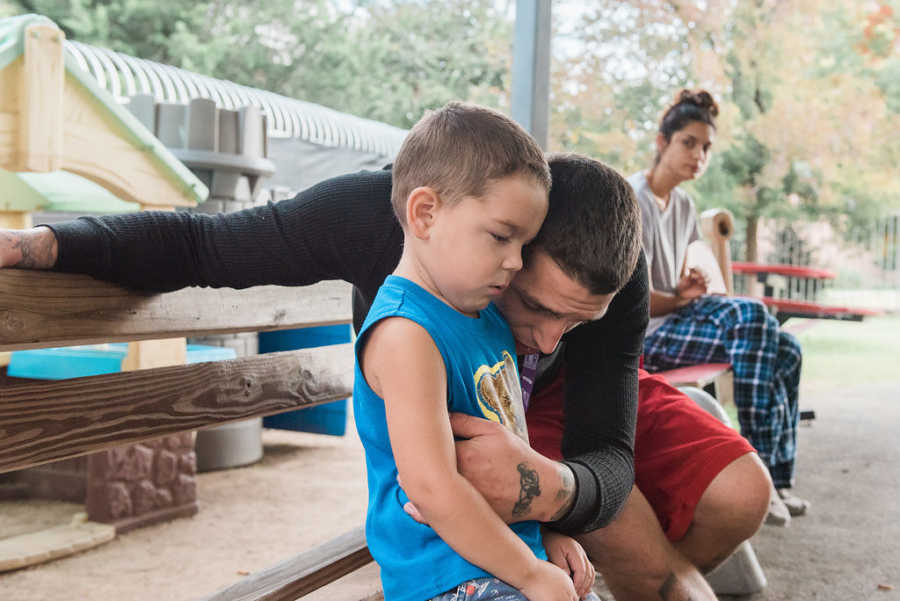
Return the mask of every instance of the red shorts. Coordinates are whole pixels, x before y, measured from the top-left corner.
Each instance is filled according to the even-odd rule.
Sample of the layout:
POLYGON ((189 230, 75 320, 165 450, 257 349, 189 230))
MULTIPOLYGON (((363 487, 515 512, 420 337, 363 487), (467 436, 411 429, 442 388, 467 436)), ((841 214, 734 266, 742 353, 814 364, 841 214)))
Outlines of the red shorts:
MULTIPOLYGON (((695 508, 706 489, 718 473, 738 457, 753 451, 752 446, 735 430, 724 425, 661 377, 639 369, 639 400, 635 444, 635 482, 653 508, 668 539, 675 542, 685 535, 692 521, 695 508)), ((531 446, 545 456, 558 460, 562 458, 564 369, 561 369, 555 381, 534 395, 526 415, 531 446)))

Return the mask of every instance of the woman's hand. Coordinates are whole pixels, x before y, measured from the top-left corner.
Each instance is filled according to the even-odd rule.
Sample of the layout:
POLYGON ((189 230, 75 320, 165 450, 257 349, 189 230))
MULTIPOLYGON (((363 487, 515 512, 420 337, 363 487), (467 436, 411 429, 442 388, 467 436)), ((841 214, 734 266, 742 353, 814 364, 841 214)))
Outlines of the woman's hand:
POLYGON ((676 296, 679 300, 679 306, 683 306, 693 300, 707 293, 709 278, 701 269, 695 267, 690 269, 681 279, 676 288, 676 296))

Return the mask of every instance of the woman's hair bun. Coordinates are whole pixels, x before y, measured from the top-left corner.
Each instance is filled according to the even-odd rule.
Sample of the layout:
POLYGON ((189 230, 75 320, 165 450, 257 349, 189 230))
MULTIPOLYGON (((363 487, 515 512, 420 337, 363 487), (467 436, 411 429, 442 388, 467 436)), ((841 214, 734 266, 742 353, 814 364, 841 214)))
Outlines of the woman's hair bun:
POLYGON ((710 93, 702 89, 694 91, 683 89, 676 95, 675 106, 682 104, 691 104, 709 112, 712 117, 717 117, 719 109, 717 104, 710 93))

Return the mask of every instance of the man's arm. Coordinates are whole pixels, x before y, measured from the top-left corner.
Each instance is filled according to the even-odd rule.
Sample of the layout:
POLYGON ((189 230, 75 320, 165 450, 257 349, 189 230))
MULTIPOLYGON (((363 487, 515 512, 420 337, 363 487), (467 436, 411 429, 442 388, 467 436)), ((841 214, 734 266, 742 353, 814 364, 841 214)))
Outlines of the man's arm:
MULTIPOLYGON (((460 473, 473 484, 501 518, 508 523, 529 520, 548 522, 556 520, 568 511, 575 499, 576 481, 571 467, 543 456, 501 424, 467 415, 455 413, 449 416, 453 434, 462 440, 456 440, 457 467, 460 473)), ((421 522, 425 519, 413 513, 421 522)))
POLYGON ((44 227, 37 227, 26 230, 0 230, 0 267, 16 267, 26 269, 50 269, 55 265, 57 256, 57 245, 56 238, 51 229, 44 227))
POLYGON ((633 452, 637 408, 638 366, 649 309, 646 265, 641 257, 630 282, 618 293, 604 319, 581 325, 564 336, 566 369, 565 431, 562 448, 566 461, 557 462, 542 456, 499 425, 459 415, 450 416, 454 434, 467 440, 456 442, 458 469, 481 493, 499 515, 508 522, 533 519, 545 522, 558 531, 572 535, 594 530, 608 523, 618 514, 630 494, 634 479, 633 452))
POLYGON ((152 211, 123 215, 85 218, 0 237, 0 259, 6 267, 52 267, 60 271, 82 273, 138 289, 164 291, 190 286, 205 286, 242 288, 263 284, 304 285, 327 279, 342 279, 355 284, 370 300, 378 286, 398 260, 402 238, 390 205, 391 171, 374 171, 336 177, 305 190, 292 199, 228 214, 210 215, 152 211), (30 263, 24 253, 16 255, 26 239, 30 240, 30 263), (59 247, 54 261, 50 230, 59 247))
POLYGON ((577 480, 577 491, 570 511, 551 526, 567 534, 587 532, 608 524, 623 507, 631 491, 634 480, 633 455, 638 393, 638 367, 649 314, 649 290, 645 260, 642 253, 631 279, 615 297, 606 315, 600 320, 584 324, 565 335, 565 427, 562 449, 566 464, 572 468, 577 480))

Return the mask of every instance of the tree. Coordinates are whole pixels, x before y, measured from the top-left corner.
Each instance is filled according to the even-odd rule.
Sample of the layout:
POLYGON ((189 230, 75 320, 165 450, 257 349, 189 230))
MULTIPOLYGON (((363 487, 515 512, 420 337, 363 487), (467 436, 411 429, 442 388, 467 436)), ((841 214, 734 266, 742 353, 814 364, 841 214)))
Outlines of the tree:
POLYGON ((898 71, 896 6, 884 2, 864 8, 849 0, 824 5, 809 0, 733 2, 729 0, 631 0, 624 2, 604 0, 592 5, 575 32, 586 52, 558 69, 566 77, 557 84, 556 144, 600 156, 628 173, 650 165, 658 117, 676 90, 681 87, 707 87, 719 98, 721 108, 715 154, 706 175, 693 185, 699 206, 729 206, 746 226, 746 256, 755 261, 758 219, 767 216, 828 218, 847 228, 898 193, 898 184, 888 178, 900 152, 900 122, 897 118, 898 71))
POLYGON ((495 107, 503 104, 510 59, 511 31, 510 14, 490 0, 401 0, 390 2, 367 0, 212 0, 189 2, 166 0, 6 0, 6 14, 33 12, 49 16, 64 30, 68 38, 243 84, 268 90, 407 128, 428 109, 440 106, 452 99, 472 99, 495 107))

